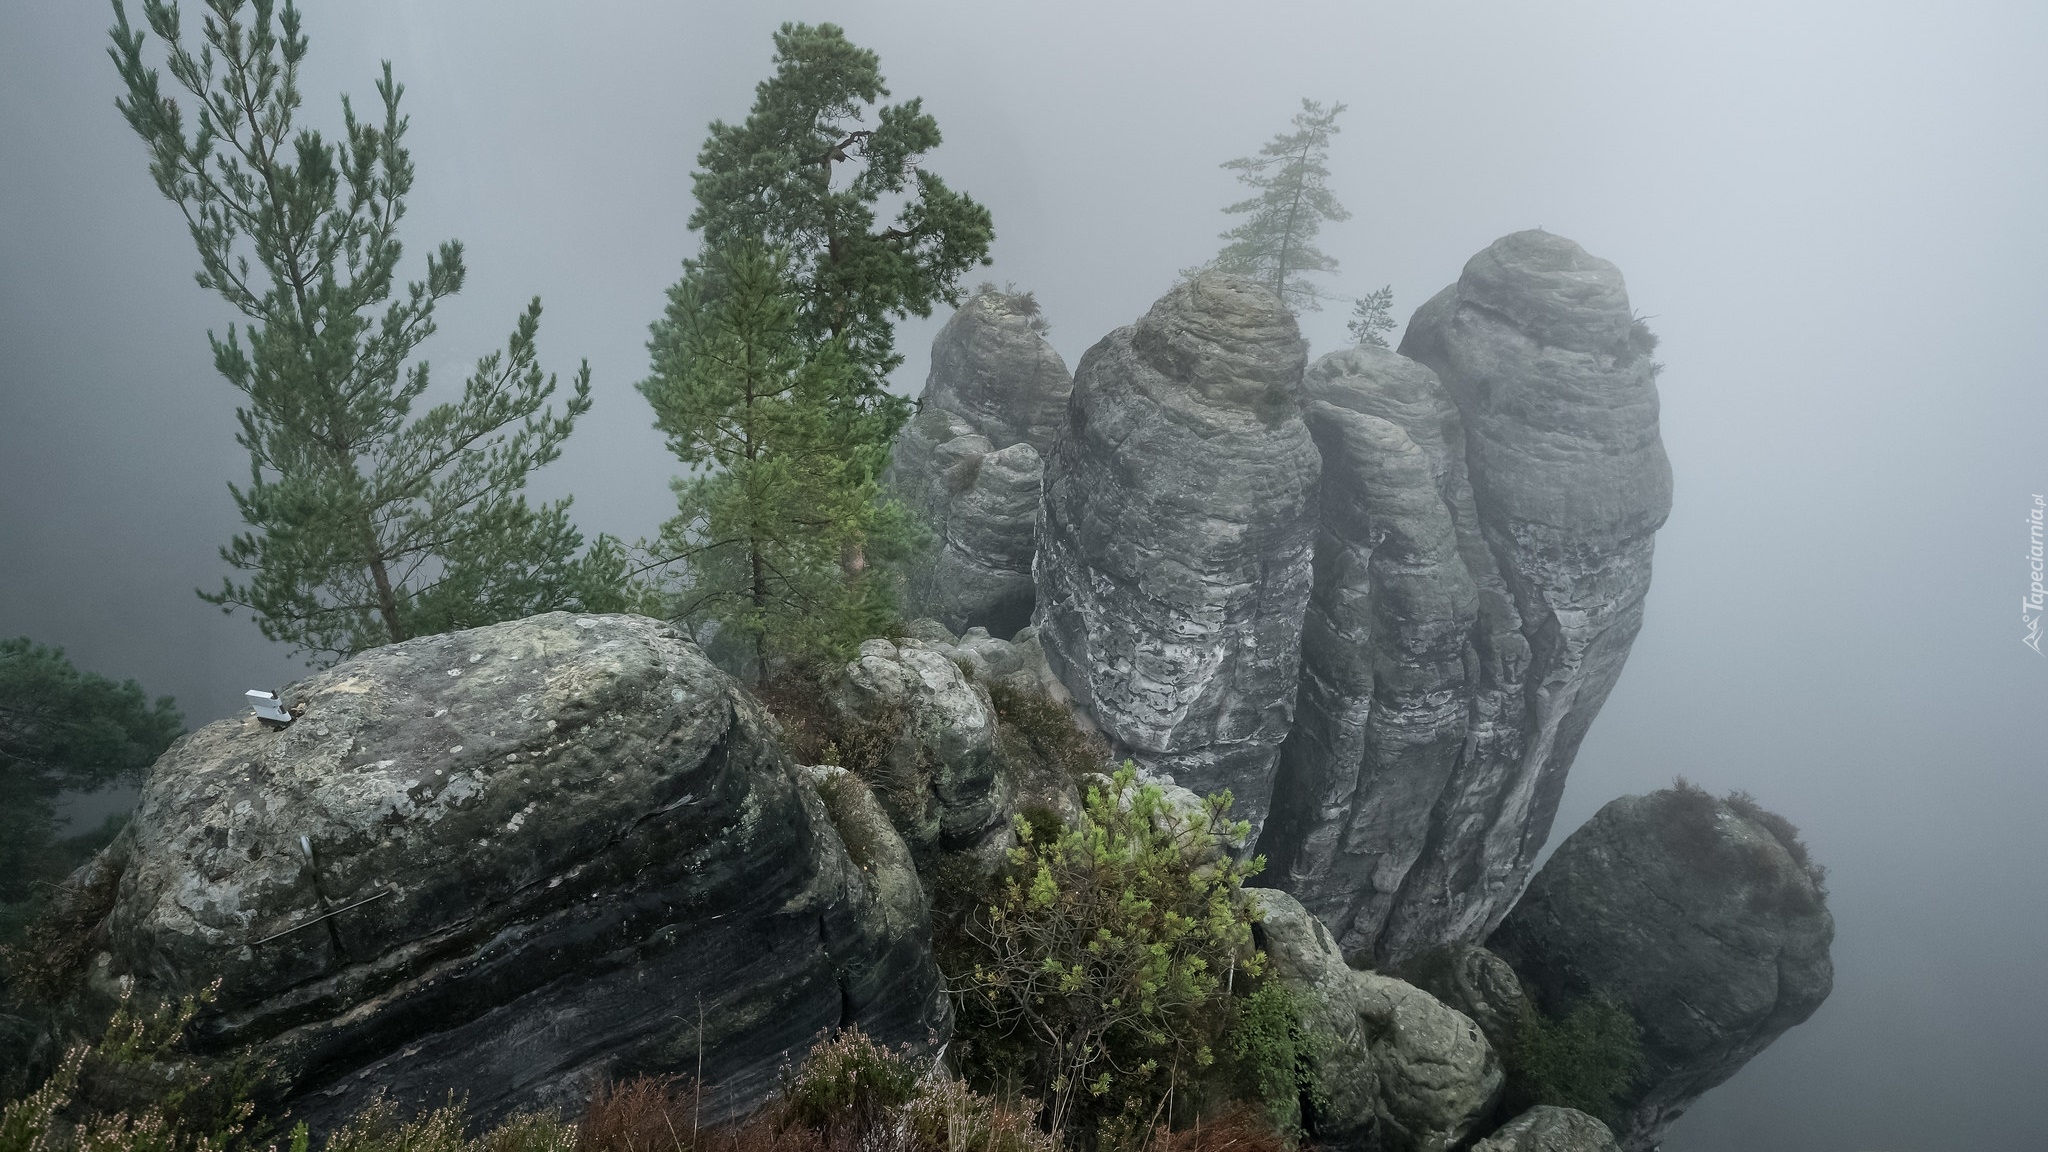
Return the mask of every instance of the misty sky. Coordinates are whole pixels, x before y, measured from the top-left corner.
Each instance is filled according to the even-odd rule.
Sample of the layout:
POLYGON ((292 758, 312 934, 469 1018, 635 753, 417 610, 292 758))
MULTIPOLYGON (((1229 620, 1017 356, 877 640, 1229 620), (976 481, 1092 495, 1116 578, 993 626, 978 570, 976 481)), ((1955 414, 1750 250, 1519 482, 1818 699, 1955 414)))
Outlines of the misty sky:
MULTIPOLYGON (((1541 225, 1616 263, 1663 342, 1663 430, 1677 481, 1641 639, 1573 771, 1553 843, 1610 798, 1688 777, 1718 791, 1743 787, 1796 822, 1832 875, 1837 981, 1831 1000, 1676 1125, 1669 1152, 1938 1152, 2039 1146, 2048 1061, 2047 660, 2019 644, 2027 504, 2048 486, 2042 442, 2048 338, 2048 6, 2035 3, 1004 3, 313 3, 303 121, 336 132, 343 90, 365 105, 384 57, 405 85, 418 182, 404 230, 412 276, 432 244, 465 241, 470 287, 443 307, 429 356, 450 388, 541 294, 543 361, 565 375, 589 358, 597 403, 535 492, 574 492, 580 527, 638 538, 669 512, 671 462, 632 383, 645 373, 645 330, 692 247, 688 174, 710 119, 743 117, 780 20, 834 21, 879 55, 897 98, 921 94, 947 136, 929 165, 991 207, 998 232, 990 278, 1036 291, 1069 364, 1212 252, 1237 188, 1218 162, 1256 150, 1309 97, 1348 104, 1331 156, 1332 186, 1355 216, 1323 234, 1347 296, 1392 283, 1402 319, 1498 235, 1541 225)), ((176 210, 153 191, 141 146, 115 112, 107 8, 87 0, 0 0, 0 632, 63 645, 82 666, 174 694, 194 725, 236 710, 241 692, 295 675, 288 654, 192 595, 225 575, 216 550, 239 525, 225 485, 248 467, 232 438, 235 393, 213 373, 204 335, 233 315, 191 282, 196 261, 176 210)), ((940 317, 903 327, 901 388, 916 391, 940 317)), ((1342 307, 1304 319, 1316 355, 1342 343, 1342 307)))

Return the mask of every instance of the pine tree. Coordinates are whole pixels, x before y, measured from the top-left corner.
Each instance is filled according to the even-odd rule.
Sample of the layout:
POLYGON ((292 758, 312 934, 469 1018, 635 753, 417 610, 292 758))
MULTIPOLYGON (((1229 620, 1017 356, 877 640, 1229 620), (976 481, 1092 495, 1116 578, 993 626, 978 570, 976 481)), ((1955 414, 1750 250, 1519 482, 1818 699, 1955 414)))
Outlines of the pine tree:
POLYGON ((338 144, 293 123, 301 101, 296 78, 308 44, 291 0, 207 0, 203 47, 184 43, 176 4, 143 0, 145 22, 164 44, 169 73, 193 101, 193 125, 142 57, 144 38, 117 1, 111 55, 127 90, 116 106, 148 146, 155 185, 182 210, 200 258, 199 283, 231 303, 248 321, 210 340, 217 369, 244 395, 237 441, 251 454, 249 479, 231 491, 248 528, 221 551, 237 575, 203 597, 227 610, 249 609, 265 635, 319 658, 336 658, 378 644, 565 607, 610 608, 625 605, 622 549, 602 537, 586 554, 563 501, 533 506, 520 493, 531 471, 551 461, 590 401, 587 363, 559 415, 546 404, 557 382, 536 363, 537 297, 520 316, 506 348, 481 358, 458 399, 413 412, 429 386, 428 364, 407 362, 434 330, 437 302, 461 290, 466 274, 460 243, 448 241, 426 260, 425 276, 393 295, 402 248, 396 233, 415 174, 389 63, 377 85, 382 122, 360 120, 343 97, 344 138, 338 144))
POLYGON ((879 442, 886 444, 908 414, 908 401, 885 392, 887 374, 903 360, 894 350, 893 319, 930 315, 935 302, 958 305, 960 275, 988 262, 994 229, 989 211, 921 164, 922 158, 942 142, 938 124, 917 99, 877 106, 888 94, 875 53, 851 44, 836 25, 788 24, 775 32, 775 75, 757 86, 755 103, 743 124, 712 123, 692 183, 698 206, 690 220, 709 251, 735 241, 758 240, 786 253, 797 290, 797 331, 813 344, 836 338, 856 373, 848 379, 862 406, 883 416, 879 442), (906 198, 890 226, 877 227, 878 205, 897 196, 906 198))
POLYGON ((673 615, 692 622, 712 622, 712 652, 753 679, 817 659, 845 659, 860 640, 881 631, 893 610, 885 577, 872 565, 845 572, 843 557, 900 540, 905 526, 896 505, 880 501, 870 462, 872 421, 859 410, 859 367, 837 338, 814 344, 802 331, 800 296, 786 258, 748 240, 714 251, 670 290, 666 314, 652 325, 653 374, 638 386, 657 413, 657 425, 692 474, 675 482, 679 513, 662 527, 658 555, 685 568, 673 615))
MULTIPOLYGON (((150 701, 133 679, 119 683, 76 669, 61 651, 20 638, 0 641, 0 941, 14 935, 34 902, 36 884, 53 882, 79 863, 84 852, 58 850, 68 845, 53 844, 56 797, 64 790, 90 791, 122 779, 135 779, 183 732, 183 720, 169 696, 150 701)), ((96 841, 70 847, 97 848, 96 841)))
POLYGON ((677 482, 678 512, 653 546, 655 565, 681 573, 671 581, 677 615, 715 624, 713 650, 754 677, 849 654, 854 644, 884 628, 894 613, 893 583, 877 562, 899 557, 917 535, 900 504, 880 498, 877 482, 911 403, 887 390, 887 374, 902 362, 894 347, 893 321, 958 302, 960 275, 987 260, 994 229, 988 211, 920 163, 942 136, 918 98, 889 106, 877 55, 850 43, 836 25, 784 24, 775 35, 775 75, 757 86, 754 107, 741 125, 713 122, 692 180, 703 254, 689 262, 652 334, 653 374, 640 387, 691 475, 677 482), (877 224, 882 201, 903 198, 891 225, 877 224))
POLYGON ((1335 123, 1345 104, 1322 105, 1304 98, 1302 111, 1293 118, 1293 131, 1275 135, 1255 156, 1226 161, 1221 167, 1237 172, 1239 180, 1257 194, 1224 209, 1227 214, 1244 214, 1248 218, 1219 237, 1227 242, 1209 267, 1253 278, 1270 286, 1291 308, 1319 310, 1320 291, 1304 277, 1309 273, 1335 273, 1339 263, 1314 245, 1322 223, 1348 219, 1350 215, 1328 188, 1326 163, 1330 138, 1339 130, 1335 123))
POLYGON ((1389 346, 1387 335, 1397 326, 1391 312, 1393 298, 1392 287, 1388 285, 1356 300, 1353 315, 1346 328, 1357 345, 1384 348, 1389 346))

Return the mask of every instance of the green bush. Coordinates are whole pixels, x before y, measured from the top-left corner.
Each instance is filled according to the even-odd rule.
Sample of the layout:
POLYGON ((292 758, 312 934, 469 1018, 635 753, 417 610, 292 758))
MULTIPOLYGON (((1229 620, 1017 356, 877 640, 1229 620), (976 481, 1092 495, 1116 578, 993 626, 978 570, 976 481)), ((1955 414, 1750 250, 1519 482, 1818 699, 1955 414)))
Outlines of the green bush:
POLYGON ((997 680, 987 684, 990 702, 997 717, 1006 757, 1017 766, 1039 770, 1062 782, 1074 782, 1089 774, 1107 770, 1111 762, 1109 748, 1100 737, 1081 731, 1069 706, 1041 692, 1025 690, 997 680))
POLYGON ((1229 794, 1210 798, 1198 814, 1176 810, 1158 785, 1138 782, 1128 762, 1106 786, 1088 788, 1079 820, 1053 834, 1021 816, 1016 823, 1019 845, 962 927, 964 946, 946 958, 949 982, 959 996, 963 1061, 977 1079, 1042 1098, 1045 1126, 1063 1138, 1094 1130, 1142 1138, 1175 1107, 1193 1107, 1218 1078, 1217 1051, 1237 1014, 1233 991, 1253 989, 1264 961, 1251 945, 1255 908, 1240 891, 1263 861, 1240 862, 1215 850, 1216 841, 1241 842, 1249 826, 1228 821, 1229 794))
POLYGON ((1302 994, 1276 980, 1263 979, 1249 996, 1240 997, 1223 1046, 1232 1083, 1263 1105, 1270 1126, 1290 1138, 1302 1134, 1302 1106, 1325 1107, 1329 1101, 1319 1074, 1334 1037, 1309 1029, 1302 994))
POLYGON ((1507 1111, 1511 1114, 1539 1104, 1570 1107, 1611 1122, 1616 1103, 1634 1084, 1642 1070, 1641 1029, 1625 1007, 1608 995, 1583 997, 1561 1016, 1552 1018, 1531 1007, 1518 1021, 1503 1057, 1508 1080, 1507 1111))

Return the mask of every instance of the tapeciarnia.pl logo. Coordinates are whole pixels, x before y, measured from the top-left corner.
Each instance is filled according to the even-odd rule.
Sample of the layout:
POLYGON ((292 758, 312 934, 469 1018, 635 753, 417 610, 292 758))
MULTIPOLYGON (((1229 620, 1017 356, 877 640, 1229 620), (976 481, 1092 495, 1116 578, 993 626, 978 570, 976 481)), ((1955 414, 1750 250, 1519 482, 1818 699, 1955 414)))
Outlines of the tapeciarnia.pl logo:
POLYGON ((2042 630, 2044 606, 2048 606, 2048 589, 2044 589, 2044 511, 2048 511, 2048 503, 2041 494, 2034 494, 2028 517, 2030 537, 2029 560, 2031 577, 2030 590, 2023 600, 2022 620, 2024 631, 2022 642, 2038 654, 2042 654, 2042 630))

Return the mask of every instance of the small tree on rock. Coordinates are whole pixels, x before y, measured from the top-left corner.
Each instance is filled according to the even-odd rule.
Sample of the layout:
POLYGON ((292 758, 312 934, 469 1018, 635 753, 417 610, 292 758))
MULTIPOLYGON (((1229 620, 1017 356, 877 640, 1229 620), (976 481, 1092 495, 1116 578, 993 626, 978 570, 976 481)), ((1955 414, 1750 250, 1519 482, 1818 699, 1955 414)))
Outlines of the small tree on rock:
POLYGON ((1257 154, 1224 162, 1256 194, 1225 209, 1225 213, 1246 215, 1244 221, 1220 236, 1226 243, 1210 267, 1255 279, 1271 287, 1292 309, 1319 310, 1321 291, 1304 277, 1311 273, 1335 273, 1339 262, 1316 247, 1315 240, 1324 222, 1347 220, 1350 215, 1328 188, 1327 156, 1330 138, 1337 133, 1336 119, 1346 108, 1341 102, 1326 106, 1304 98, 1301 111, 1293 119, 1293 131, 1277 134, 1257 154))
POLYGON ((1352 317, 1346 328, 1357 345, 1384 348, 1389 346, 1387 335, 1395 329, 1396 323, 1391 313, 1393 297, 1392 286, 1388 285, 1356 300, 1352 317))

